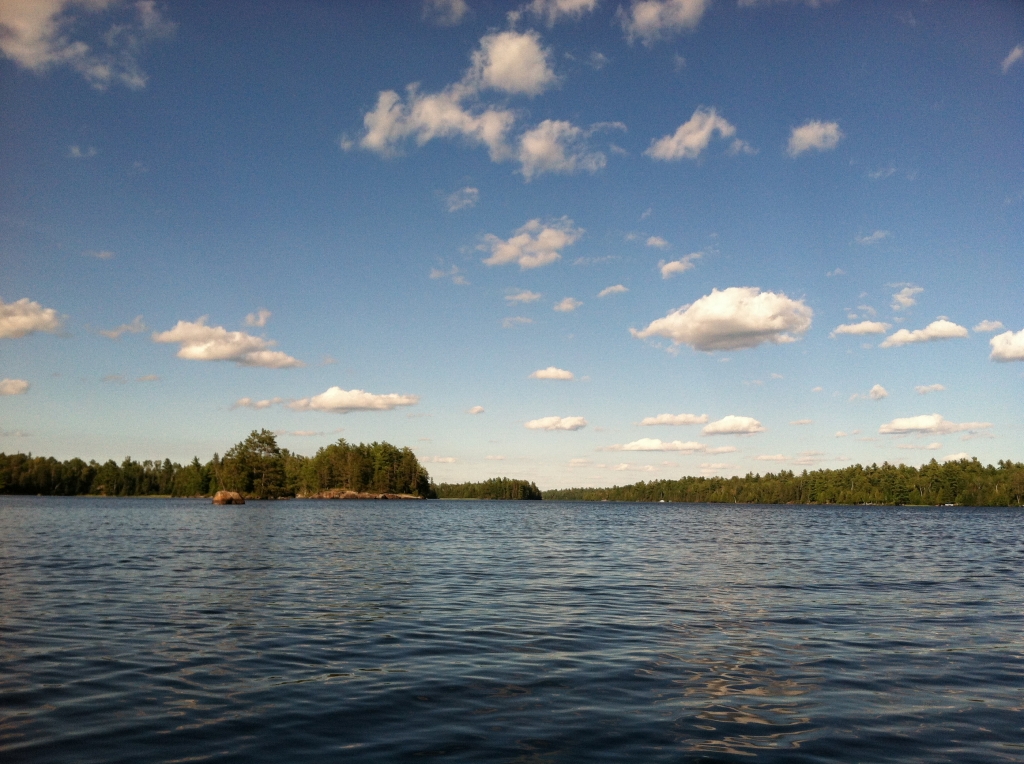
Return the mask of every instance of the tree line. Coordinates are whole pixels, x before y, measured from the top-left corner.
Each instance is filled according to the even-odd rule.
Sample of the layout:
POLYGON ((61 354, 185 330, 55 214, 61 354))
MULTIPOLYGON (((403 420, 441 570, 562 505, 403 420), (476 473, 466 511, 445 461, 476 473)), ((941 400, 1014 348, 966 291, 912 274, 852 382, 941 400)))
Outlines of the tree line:
POLYGON ((685 477, 678 480, 661 480, 607 488, 575 488, 544 491, 545 500, 635 501, 642 502, 750 503, 926 505, 956 504, 966 506, 1021 506, 1024 501, 1024 464, 1000 460, 997 466, 983 465, 976 459, 953 460, 940 464, 934 459, 919 468, 888 464, 805 471, 798 475, 790 470, 762 475, 750 473, 743 477, 685 477))
POLYGON ((481 499, 504 500, 541 500, 543 497, 541 492, 533 482, 502 477, 479 482, 469 482, 457 484, 440 483, 435 486, 437 498, 444 499, 481 499))
POLYGON ((102 463, 74 458, 66 461, 23 454, 0 454, 0 493, 40 495, 171 496, 180 497, 209 496, 219 490, 237 491, 248 498, 266 499, 308 495, 331 489, 381 493, 400 493, 429 497, 434 497, 433 485, 428 474, 408 447, 399 448, 388 443, 350 444, 343 439, 320 449, 310 458, 279 447, 272 432, 264 429, 252 432, 247 438, 231 447, 222 457, 215 453, 210 461, 203 465, 197 457, 184 466, 169 460, 136 462, 128 456, 119 464, 112 460, 102 463))

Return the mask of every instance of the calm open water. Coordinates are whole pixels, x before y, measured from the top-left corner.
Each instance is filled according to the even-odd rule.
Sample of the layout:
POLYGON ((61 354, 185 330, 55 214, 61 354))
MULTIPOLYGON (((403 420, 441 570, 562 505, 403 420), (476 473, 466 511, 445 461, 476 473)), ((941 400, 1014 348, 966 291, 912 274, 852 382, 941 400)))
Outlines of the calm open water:
POLYGON ((0 760, 7 762, 381 762, 435 760, 448 762, 705 761, 782 762, 866 761, 1024 762, 1024 511, 1016 509, 750 506, 536 502, 255 502, 239 507, 213 507, 207 501, 0 497, 0 760))

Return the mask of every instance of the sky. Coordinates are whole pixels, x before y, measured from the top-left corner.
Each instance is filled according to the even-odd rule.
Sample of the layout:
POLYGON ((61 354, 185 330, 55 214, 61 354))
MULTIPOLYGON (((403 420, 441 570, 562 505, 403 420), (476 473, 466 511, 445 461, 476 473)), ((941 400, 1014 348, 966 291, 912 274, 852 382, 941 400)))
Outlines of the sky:
POLYGON ((591 0, 245 3, 103 0, 0 0, 0 450, 66 458, 207 460, 259 428, 274 431, 281 446, 307 456, 337 439, 410 446, 438 483, 518 477, 547 488, 612 485, 693 475, 717 476, 976 457, 985 463, 1024 457, 1024 7, 1014 1, 966 3, 884 0, 591 0))

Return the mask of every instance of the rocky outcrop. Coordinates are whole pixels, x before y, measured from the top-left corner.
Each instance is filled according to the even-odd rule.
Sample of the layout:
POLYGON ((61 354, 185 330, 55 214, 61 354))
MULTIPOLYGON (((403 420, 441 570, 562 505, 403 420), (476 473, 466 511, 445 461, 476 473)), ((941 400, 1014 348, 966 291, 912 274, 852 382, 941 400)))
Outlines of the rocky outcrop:
POLYGON ((213 498, 213 504, 218 505, 241 505, 245 504, 245 500, 238 492, 221 490, 216 493, 213 498))
POLYGON ((345 500, 363 499, 364 500, 411 500, 420 499, 420 496, 407 494, 387 493, 358 492, 340 489, 331 489, 313 494, 300 495, 296 498, 305 499, 322 499, 345 500))

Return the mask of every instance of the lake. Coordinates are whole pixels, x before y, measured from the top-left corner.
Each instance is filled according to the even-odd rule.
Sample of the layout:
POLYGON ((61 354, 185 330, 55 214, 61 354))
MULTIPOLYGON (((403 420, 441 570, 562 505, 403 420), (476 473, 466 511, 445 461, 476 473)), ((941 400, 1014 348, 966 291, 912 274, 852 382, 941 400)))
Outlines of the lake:
POLYGON ((221 507, 199 500, 9 497, 0 497, 0 755, 3 762, 572 762, 585 761, 888 762, 1022 762, 1024 758, 1024 513, 1021 509, 768 506, 545 502, 280 501, 221 507))

